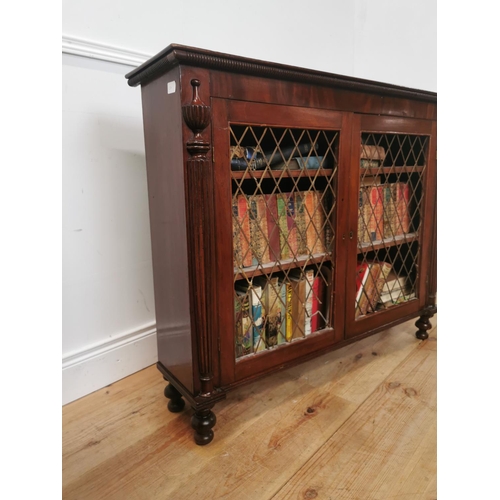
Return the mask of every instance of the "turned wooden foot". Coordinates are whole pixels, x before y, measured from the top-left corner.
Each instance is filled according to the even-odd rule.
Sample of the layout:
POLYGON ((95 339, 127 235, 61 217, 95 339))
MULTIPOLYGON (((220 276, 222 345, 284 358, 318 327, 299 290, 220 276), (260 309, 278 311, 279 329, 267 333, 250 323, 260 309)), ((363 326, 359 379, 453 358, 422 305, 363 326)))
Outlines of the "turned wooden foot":
POLYGON ((168 406, 169 411, 175 413, 181 412, 184 408, 185 402, 182 398, 181 393, 172 385, 170 384, 165 387, 164 394, 167 399, 169 399, 168 406))
POLYGON ((415 326, 419 329, 416 333, 416 337, 421 340, 426 340, 429 336, 427 332, 433 327, 429 319, 435 314, 436 310, 436 306, 430 306, 426 308, 426 309, 419 319, 416 321, 415 326))
POLYGON ((214 413, 209 409, 197 410, 192 417, 191 422, 192 427, 195 431, 194 436, 195 443, 201 446, 208 444, 213 440, 214 434, 212 429, 216 423, 216 417, 214 413))

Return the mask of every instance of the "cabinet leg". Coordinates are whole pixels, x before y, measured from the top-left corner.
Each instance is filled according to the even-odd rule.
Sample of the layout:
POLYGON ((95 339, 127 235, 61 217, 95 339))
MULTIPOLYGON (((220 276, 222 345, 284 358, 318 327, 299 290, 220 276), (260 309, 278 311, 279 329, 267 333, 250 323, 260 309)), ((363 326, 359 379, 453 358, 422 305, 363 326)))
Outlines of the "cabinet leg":
POLYGON ((429 319, 435 314, 436 310, 436 306, 429 306, 425 310, 420 317, 416 322, 415 325, 418 329, 416 333, 416 337, 421 340, 426 340, 429 336, 427 332, 433 327, 429 319))
POLYGON ((182 399, 182 395, 180 393, 173 385, 170 384, 165 387, 164 394, 167 399, 169 399, 168 406, 169 411, 173 413, 177 413, 182 411, 185 405, 185 401, 182 399))
POLYGON ((216 417, 214 413, 209 409, 204 409, 200 410, 197 410, 192 417, 191 422, 191 426, 195 431, 194 435, 194 439, 197 444, 201 446, 209 444, 213 440, 214 434, 212 429, 216 423, 216 417))

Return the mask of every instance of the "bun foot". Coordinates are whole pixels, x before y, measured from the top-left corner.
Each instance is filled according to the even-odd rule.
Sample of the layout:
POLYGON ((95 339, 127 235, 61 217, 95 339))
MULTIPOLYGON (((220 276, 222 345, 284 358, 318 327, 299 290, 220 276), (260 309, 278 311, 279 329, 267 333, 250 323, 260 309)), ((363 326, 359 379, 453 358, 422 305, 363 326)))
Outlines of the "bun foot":
POLYGON ((168 410, 173 413, 177 413, 182 411, 185 406, 185 402, 182 398, 182 396, 178 390, 170 384, 165 387, 164 394, 167 399, 169 399, 168 406, 168 410))
POLYGON ((422 340, 426 340, 429 336, 427 332, 432 328, 432 323, 428 320, 435 314, 436 310, 436 306, 429 306, 422 314, 420 318, 416 321, 415 326, 419 329, 416 333, 416 338, 422 340))
POLYGON ((194 437, 196 444, 201 446, 209 444, 213 440, 214 434, 212 429, 216 423, 216 417, 214 413, 209 409, 197 410, 192 417, 191 422, 191 427, 195 430, 194 437))

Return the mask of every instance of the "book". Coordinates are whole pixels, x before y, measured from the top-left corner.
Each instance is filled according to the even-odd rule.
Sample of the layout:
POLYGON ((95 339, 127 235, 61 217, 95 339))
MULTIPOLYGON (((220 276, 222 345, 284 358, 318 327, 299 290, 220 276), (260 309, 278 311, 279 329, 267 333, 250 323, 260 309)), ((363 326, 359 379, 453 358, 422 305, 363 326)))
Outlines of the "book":
POLYGON ((265 327, 265 335, 267 347, 272 347, 278 345, 278 339, 281 332, 281 324, 282 322, 280 296, 281 296, 280 289, 280 285, 278 277, 271 277, 267 282, 265 289, 265 308, 266 312, 265 327))
POLYGON ((242 250, 241 240, 240 233, 240 228, 238 224, 238 196, 232 198, 232 226, 233 248, 233 255, 234 267, 239 268, 243 267, 242 250))
POLYGON ((369 230, 371 241, 382 240, 383 238, 383 187, 379 184, 369 187, 369 200, 372 213, 369 223, 369 230))
POLYGON ((360 167, 363 168, 377 168, 381 166, 382 162, 381 160, 375 160, 371 159, 361 158, 360 161, 360 167))
MULTIPOLYGON (((239 246, 241 254, 241 263, 244 268, 252 265, 252 254, 250 246, 250 219, 248 211, 248 204, 246 196, 240 193, 237 198, 237 203, 238 207, 237 218, 238 236, 235 238, 239 239, 239 246)), ((238 267, 238 263, 236 261, 234 266, 238 267)), ((235 213, 233 209, 233 217, 235 213)))
POLYGON ((314 192, 312 191, 305 191, 304 194, 304 203, 305 207, 304 211, 305 223, 306 240, 307 254, 314 254, 313 250, 315 246, 316 240, 319 236, 316 232, 313 216, 314 216, 315 203, 314 192))
MULTIPOLYGON (((312 249, 313 254, 321 253, 325 253, 325 226, 325 208, 321 197, 322 193, 315 191, 313 193, 313 214, 312 216, 315 229, 315 235, 316 235, 312 249)), ((327 208, 326 213, 330 213, 327 208)), ((326 199, 325 202, 326 205, 326 199)))
POLYGON ((369 312, 375 311, 377 302, 377 290, 376 285, 380 274, 381 268, 379 264, 375 262, 367 262, 368 265, 364 272, 360 288, 357 295, 357 302, 355 312, 355 318, 365 315, 369 312))
POLYGON ((304 196, 304 192, 295 192, 294 195, 295 219, 296 232, 297 244, 297 255, 306 255, 308 252, 307 242, 306 223, 305 205, 304 196))
POLYGON ((305 337, 305 310, 306 288, 306 281, 305 276, 301 273, 293 274, 290 279, 292 290, 292 339, 301 338, 305 337))
POLYGON ((265 195, 266 204, 267 208, 266 212, 267 218, 267 225, 269 248, 269 255, 270 261, 278 261, 281 259, 280 238, 280 231, 277 198, 276 194, 265 195))
POLYGON ((243 343, 242 320, 241 299, 240 295, 236 295, 234 299, 235 326, 235 354, 236 358, 243 356, 243 343))
MULTIPOLYGON (((236 292, 245 295, 246 297, 242 302, 243 319, 245 316, 245 299, 248 303, 248 317, 250 321, 249 329, 245 330, 245 326, 243 326, 243 333, 247 332, 251 337, 251 342, 246 343, 251 346, 252 352, 258 352, 265 349, 265 333, 263 328, 265 311, 263 313, 263 290, 261 286, 255 282, 250 283, 246 282, 240 282, 235 285, 236 292)), ((246 323, 244 319, 242 323, 246 323)))
POLYGON ((372 300, 371 306, 374 311, 377 302, 380 302, 380 298, 383 288, 387 281, 389 275, 392 269, 392 265, 386 262, 382 261, 383 262, 379 262, 380 272, 376 284, 376 291, 372 300))
POLYGON ((259 352, 266 349, 265 338, 264 324, 265 310, 263 310, 262 286, 254 284, 250 288, 252 313, 253 333, 253 348, 254 352, 259 352))
POLYGON ((360 160, 365 159, 365 160, 378 161, 381 163, 384 161, 386 155, 385 150, 382 146, 373 145, 361 144, 360 156, 360 160))
POLYGON ((314 272, 312 269, 305 271, 306 284, 305 291, 305 320, 304 333, 306 336, 312 334, 312 314, 313 296, 314 272))
POLYGON ((383 188, 380 182, 380 176, 368 176, 361 179, 358 203, 358 243, 365 243, 383 239, 383 188))
POLYGON ((321 329, 325 325, 324 318, 320 315, 322 314, 324 298, 324 282, 322 277, 318 273, 314 278, 312 289, 312 297, 311 320, 311 334, 321 329))
POLYGON ((251 314, 249 300, 249 294, 242 291, 237 290, 235 298, 235 324, 236 346, 236 357, 240 357, 251 353, 253 345, 253 334, 251 314))
POLYGON ((309 143, 305 143, 297 146, 288 146, 281 149, 282 151, 276 150, 267 156, 272 169, 298 169, 303 168, 299 162, 305 160, 304 157, 311 153, 310 159, 316 157, 316 152, 313 146, 309 143))
POLYGON ((358 206, 358 244, 363 243, 370 242, 370 235, 368 227, 369 211, 368 189, 362 186, 359 191, 358 206))
POLYGON ((366 262, 358 262, 356 269, 356 285, 355 308, 355 313, 356 311, 355 317, 358 317, 360 314, 359 306, 361 297, 364 291, 364 286, 368 278, 369 268, 369 264, 366 262))
POLYGON ((292 301, 293 295, 292 284, 288 279, 285 283, 286 287, 286 341, 288 342, 292 341, 293 329, 292 301))
POLYGON ((297 256, 297 251, 298 247, 297 242, 297 229, 295 221, 296 214, 295 211, 295 202, 293 193, 288 193, 286 200, 286 216, 288 233, 287 242, 289 250, 289 258, 293 258, 297 256))
POLYGON ((280 330, 278 333, 278 345, 286 343, 286 328, 287 324, 286 317, 287 292, 287 285, 285 281, 281 280, 279 282, 279 302, 281 319, 280 330))
POLYGON ((287 194, 280 193, 276 195, 277 202, 278 218, 279 229, 280 247, 280 251, 281 259, 285 260, 290 257, 290 248, 288 244, 288 233, 287 210, 287 194))
POLYGON ((264 195, 253 195, 249 197, 250 232, 250 243, 252 254, 252 265, 261 265, 270 262, 269 251, 269 245, 267 239, 268 230, 267 229, 267 213, 264 195))
POLYGON ((392 183, 383 185, 383 219, 384 237, 387 238, 393 237, 397 235, 396 218, 396 199, 397 195, 395 183, 392 183))
POLYGON ((398 182, 397 186, 396 209, 399 222, 399 228, 398 234, 405 234, 409 232, 410 221, 409 202, 409 184, 405 182, 398 182))

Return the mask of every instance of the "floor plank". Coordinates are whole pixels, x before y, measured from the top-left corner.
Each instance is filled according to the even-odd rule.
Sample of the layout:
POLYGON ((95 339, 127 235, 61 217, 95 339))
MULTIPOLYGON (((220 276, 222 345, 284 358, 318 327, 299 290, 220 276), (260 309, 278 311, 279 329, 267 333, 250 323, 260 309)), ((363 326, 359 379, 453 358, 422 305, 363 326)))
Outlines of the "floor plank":
POLYGON ((168 413, 163 395, 164 381, 154 366, 63 407, 63 499, 163 499, 168 498, 243 499, 294 498, 330 498, 328 492, 335 491, 333 498, 388 498, 392 497, 411 498, 415 492, 425 492, 424 498, 435 498, 435 332, 423 343, 414 339, 415 327, 412 321, 236 390, 214 408, 218 418, 214 441, 207 447, 194 445, 190 423, 191 409, 178 414, 168 413), (340 471, 344 478, 337 477, 333 482, 322 475, 340 471), (397 480, 392 480, 394 466, 398 468, 397 480), (368 493, 373 496, 348 496, 368 493))
POLYGON ((434 487, 428 488, 435 478, 436 426, 436 345, 434 335, 431 340, 420 345, 393 371, 314 455, 273 498, 273 500, 302 498, 365 500, 387 500, 393 498, 437 498, 434 487))

